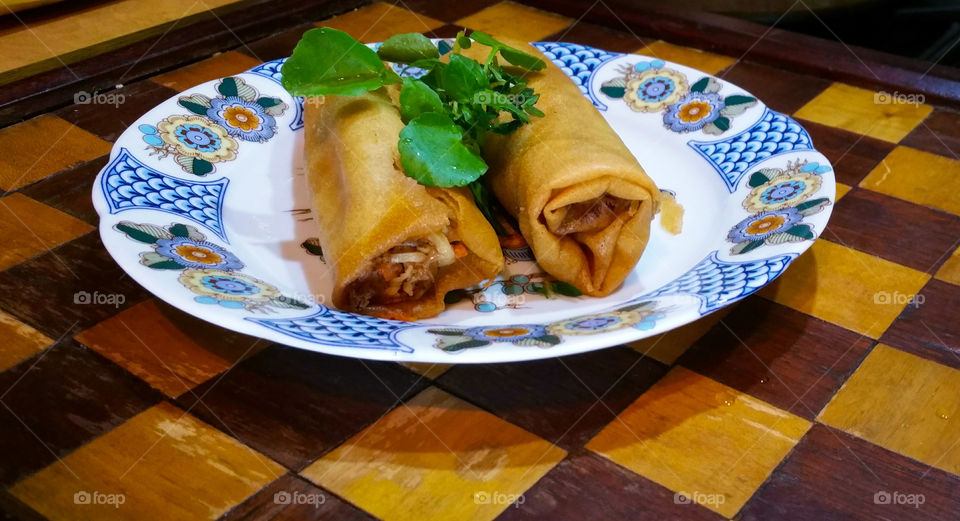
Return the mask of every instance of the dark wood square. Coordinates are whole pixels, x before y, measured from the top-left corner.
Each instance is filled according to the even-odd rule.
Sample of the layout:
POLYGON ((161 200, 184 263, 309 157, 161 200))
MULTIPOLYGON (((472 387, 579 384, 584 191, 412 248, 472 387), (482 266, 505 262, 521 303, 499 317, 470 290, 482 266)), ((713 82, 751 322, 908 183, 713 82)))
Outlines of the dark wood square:
POLYGON ((725 518, 700 505, 684 502, 668 489, 628 470, 594 453, 583 451, 570 456, 555 467, 523 495, 523 503, 512 504, 496 520, 501 521, 548 520, 562 521, 608 520, 657 521, 665 520, 706 521, 721 520, 725 518))
POLYGON ((881 342, 935 361, 960 369, 960 329, 956 327, 960 305, 960 287, 943 281, 932 279, 904 309, 900 316, 884 334, 880 339, 881 342))
POLYGON ((616 347, 578 355, 527 362, 494 364, 468 364, 455 366, 437 379, 438 385, 563 448, 570 450, 582 445, 666 372, 664 365, 629 348, 616 347))
POLYGON ((960 113, 950 111, 942 108, 936 107, 930 115, 908 135, 900 141, 899 144, 938 154, 955 159, 960 159, 960 113))
POLYGON ((285 474, 221 518, 220 521, 372 521, 376 519, 334 495, 330 492, 315 486, 301 477, 289 474, 285 474), (310 503, 312 498, 316 498, 316 503, 310 503))
POLYGON ((746 90, 755 96, 772 109, 789 115, 798 110, 828 87, 831 82, 812 76, 798 74, 746 61, 738 61, 717 75, 720 77, 746 90))
POLYGON ((118 89, 114 88, 100 93, 88 92, 90 103, 69 105, 55 112, 60 117, 108 141, 114 141, 142 115, 178 93, 172 89, 150 81, 138 81, 118 89))
POLYGON ((894 520, 898 521, 954 519, 960 510, 960 477, 931 467, 820 424, 815 424, 785 461, 750 499, 737 516, 737 521, 765 521, 777 519, 806 520, 894 520), (910 504, 910 495, 923 495, 922 504, 910 504))
POLYGON ((242 362, 232 369, 179 397, 176 402, 194 414, 291 469, 298 471, 364 428, 394 407, 400 398, 410 397, 427 385, 426 380, 397 364, 325 355, 305 350, 275 345, 242 362))
POLYGON ((50 176, 19 190, 28 196, 89 223, 95 225, 99 222, 98 214, 94 208, 91 195, 93 184, 98 173, 108 162, 108 155, 50 176))
POLYGON ((849 185, 855 186, 878 165, 895 146, 895 144, 887 142, 867 136, 805 120, 797 120, 810 134, 815 148, 831 161, 837 181, 849 185))
POLYGON ((4 454, 0 461, 0 484, 6 487, 64 457, 78 447, 113 428, 160 401, 162 396, 142 381, 119 367, 70 339, 67 338, 0 374, 0 437, 3 441, 4 454))
POLYGON ((0 307, 35 328, 53 338, 57 338, 69 331, 78 332, 148 297, 149 293, 125 273, 113 260, 103 245, 96 230, 6 270, 0 273, 0 307), (77 292, 116 296, 116 303, 123 296, 123 304, 77 302, 77 292))
POLYGON ((960 234, 960 217, 944 212, 861 188, 854 188, 837 202, 823 237, 834 242, 931 274, 946 260, 957 246, 956 242, 960 234))
POLYGON ((812 420, 856 367, 872 343, 870 339, 840 327, 759 297, 751 297, 741 303, 726 317, 693 345, 680 359, 680 364, 715 380, 805 418, 812 420))

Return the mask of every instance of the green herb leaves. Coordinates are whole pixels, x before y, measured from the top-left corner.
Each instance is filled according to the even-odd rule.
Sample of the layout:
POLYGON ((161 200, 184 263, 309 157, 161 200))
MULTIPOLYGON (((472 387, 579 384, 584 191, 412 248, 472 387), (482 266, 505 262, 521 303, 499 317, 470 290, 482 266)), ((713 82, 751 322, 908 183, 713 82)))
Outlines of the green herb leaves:
POLYGON ((430 112, 442 113, 444 108, 441 100, 438 94, 431 88, 422 81, 418 79, 404 78, 402 87, 399 98, 402 119, 405 124, 423 113, 430 112))
POLYGON ((470 39, 484 45, 491 47, 494 53, 498 53, 508 62, 513 65, 532 70, 542 70, 545 66, 545 62, 534 56, 496 40, 485 33, 478 31, 473 31, 470 35, 470 39))
POLYGON ((358 95, 391 83, 399 83, 400 79, 395 72, 387 68, 374 51, 360 43, 344 32, 329 28, 321 28, 308 31, 302 36, 291 57, 284 63, 282 70, 282 84, 292 94, 298 96, 318 96, 332 94, 349 96, 358 95))
POLYGON ((400 133, 398 145, 402 165, 406 174, 426 186, 449 187, 471 185, 478 204, 491 217, 489 197, 484 197, 476 182, 488 169, 479 152, 488 132, 508 134, 543 113, 534 107, 538 97, 522 77, 513 75, 498 64, 498 56, 510 64, 532 70, 541 70, 546 63, 534 56, 496 40, 483 32, 459 33, 452 45, 443 41, 439 48, 423 35, 416 33, 398 34, 389 38, 374 51, 343 32, 328 27, 307 31, 282 69, 284 87, 295 96, 358 95, 391 84, 402 83, 398 101, 401 117, 406 126, 400 133), (463 56, 460 51, 471 47, 472 42, 491 47, 484 64, 463 56), (424 71, 420 79, 400 78, 385 61, 424 71), (449 59, 441 60, 440 55, 449 53, 449 59))
POLYGON ((384 61, 400 63, 410 63, 422 59, 438 58, 440 54, 436 46, 427 38, 419 33, 407 33, 392 36, 382 43, 377 51, 377 55, 384 61))
POLYGON ((450 187, 466 185, 480 177, 487 169, 487 165, 475 150, 470 149, 464 144, 462 131, 447 115, 434 112, 425 112, 411 120, 400 133, 399 148, 402 165, 407 175, 415 179, 421 184, 428 186, 450 187))
POLYGON ((443 89, 450 97, 459 102, 469 102, 474 94, 488 87, 489 81, 481 65, 474 60, 465 57, 459 54, 451 54, 447 65, 442 67, 440 74, 443 89))

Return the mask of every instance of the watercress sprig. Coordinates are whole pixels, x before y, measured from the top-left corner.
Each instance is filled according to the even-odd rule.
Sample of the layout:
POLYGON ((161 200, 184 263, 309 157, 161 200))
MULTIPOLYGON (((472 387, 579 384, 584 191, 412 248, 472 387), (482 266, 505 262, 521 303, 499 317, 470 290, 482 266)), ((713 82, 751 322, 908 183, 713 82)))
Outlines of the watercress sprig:
POLYGON ((399 107, 405 127, 400 133, 398 146, 402 165, 407 175, 426 186, 449 187, 470 185, 478 204, 489 219, 493 213, 490 207, 493 203, 479 179, 488 169, 480 153, 488 133, 508 134, 543 113, 534 106, 539 97, 522 77, 510 73, 499 64, 499 58, 515 66, 531 70, 539 70, 546 66, 541 59, 503 43, 482 32, 458 33, 452 46, 443 41, 439 47, 419 33, 397 34, 384 41, 376 52, 341 31, 330 28, 321 28, 307 31, 281 69, 283 86, 295 96, 358 95, 387 85, 400 84, 399 107), (491 48, 483 64, 463 55, 461 51, 475 43, 491 48), (423 74, 418 78, 401 77, 393 70, 391 62, 403 66, 403 72, 419 69, 423 74), (446 61, 439 58, 445 53, 451 54, 446 61))

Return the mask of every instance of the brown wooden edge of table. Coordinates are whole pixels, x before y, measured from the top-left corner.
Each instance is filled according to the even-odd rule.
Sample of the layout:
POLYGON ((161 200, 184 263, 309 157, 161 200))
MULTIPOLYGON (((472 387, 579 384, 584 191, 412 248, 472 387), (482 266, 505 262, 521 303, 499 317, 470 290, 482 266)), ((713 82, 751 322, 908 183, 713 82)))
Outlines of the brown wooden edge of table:
MULTIPOLYGON (((960 108, 960 70, 804 35, 720 15, 644 3, 627 7, 614 3, 596 2, 584 12, 584 2, 577 0, 521 0, 525 4, 610 28, 737 57, 747 56, 750 61, 874 89, 885 88, 904 94, 923 94, 928 102, 960 108)), ((317 2, 290 0, 252 0, 238 5, 216 10, 186 27, 173 27, 158 40, 152 38, 53 70, 11 83, 0 88, 0 127, 73 103, 73 93, 80 91, 97 92, 113 89, 120 82, 130 82, 207 57, 215 52, 227 50, 300 24, 306 24, 367 4, 371 1, 325 0, 317 2)))

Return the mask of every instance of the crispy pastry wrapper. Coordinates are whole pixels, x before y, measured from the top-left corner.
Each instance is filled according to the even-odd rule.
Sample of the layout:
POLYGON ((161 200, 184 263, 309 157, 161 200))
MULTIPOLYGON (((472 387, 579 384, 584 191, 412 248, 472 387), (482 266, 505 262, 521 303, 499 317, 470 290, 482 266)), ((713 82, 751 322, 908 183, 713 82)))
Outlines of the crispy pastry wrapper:
MULTIPOLYGON (((520 231, 530 246, 540 266, 557 279, 570 283, 589 296, 605 296, 617 289, 632 271, 648 243, 651 220, 658 209, 660 192, 622 141, 592 104, 560 69, 529 44, 502 39, 506 43, 544 59, 548 66, 541 71, 510 70, 515 74, 524 76, 540 97, 536 105, 544 114, 507 136, 491 135, 485 145, 484 154, 489 166, 488 183, 503 206, 518 220, 520 231), (587 231, 570 231, 570 212, 581 212, 585 209, 604 215, 610 222, 600 228, 587 231), (617 201, 616 218, 612 218, 614 211, 601 207, 604 200, 617 201)), ((484 60, 489 48, 475 45, 463 53, 478 60, 484 60)))
POLYGON ((427 188, 405 175, 401 169, 398 148, 399 133, 403 126, 399 112, 384 88, 361 96, 329 96, 305 101, 305 153, 307 174, 313 197, 320 244, 334 280, 333 305, 340 309, 383 317, 411 320, 435 316, 444 309, 444 296, 449 291, 475 285, 498 274, 504 262, 495 232, 474 204, 468 189, 427 188), (392 248, 437 233, 445 235, 451 242, 460 241, 468 252, 449 265, 440 267, 433 287, 420 297, 387 304, 372 304, 359 309, 349 297, 348 287, 371 270, 371 262, 392 248))

